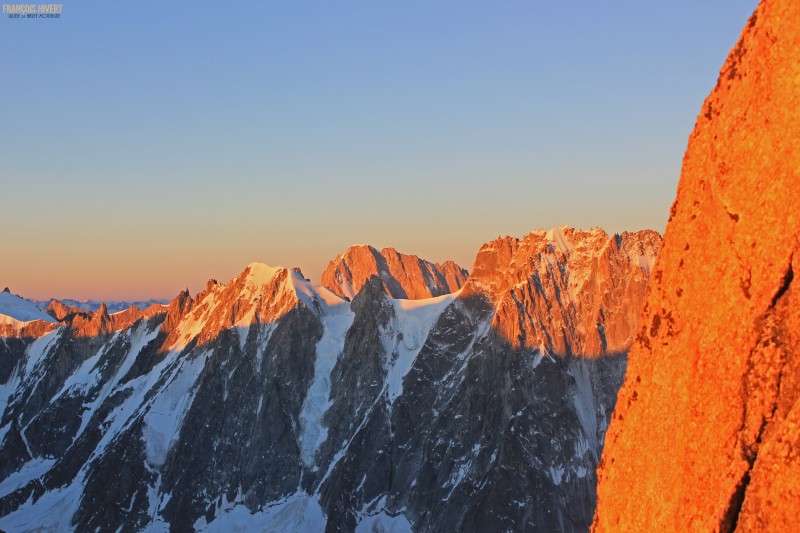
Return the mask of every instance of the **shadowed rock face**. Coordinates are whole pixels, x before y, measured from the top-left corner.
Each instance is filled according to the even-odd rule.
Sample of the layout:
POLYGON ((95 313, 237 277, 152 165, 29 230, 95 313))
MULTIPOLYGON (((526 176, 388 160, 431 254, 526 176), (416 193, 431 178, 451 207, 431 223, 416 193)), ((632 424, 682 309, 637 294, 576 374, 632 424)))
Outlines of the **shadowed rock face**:
POLYGON ((394 298, 415 299, 429 298, 455 292, 463 286, 469 273, 450 260, 442 264, 428 262, 413 255, 400 254, 393 248, 385 248, 379 251, 371 246, 365 245, 352 246, 329 264, 322 276, 322 285, 327 287, 335 293, 352 299, 372 276, 378 276, 384 285, 386 293, 394 298))
POLYGON ((422 300, 390 298, 385 278, 371 276, 350 302, 306 281, 299 272, 253 264, 225 285, 212 281, 193 299, 184 291, 157 314, 73 311, 53 306, 64 322, 39 338, 0 339, 16 356, 4 367, 0 448, 0 529, 9 530, 176 530, 348 531, 380 528, 407 531, 587 531, 594 512, 597 463, 626 362, 624 348, 638 326, 631 309, 640 304, 660 237, 651 231, 610 237, 600 230, 588 232, 564 229, 484 245, 476 262, 476 274, 460 292, 422 300), (609 340, 599 345, 598 316, 609 340), (581 355, 586 346, 593 346, 592 358, 581 355))
POLYGON ((594 531, 797 531, 800 526, 800 355, 800 318, 795 277, 800 267, 800 217, 800 27, 800 4, 794 0, 765 0, 757 8, 723 67, 717 85, 703 106, 686 152, 680 182, 644 312, 642 326, 630 356, 627 375, 610 427, 600 473, 594 531))

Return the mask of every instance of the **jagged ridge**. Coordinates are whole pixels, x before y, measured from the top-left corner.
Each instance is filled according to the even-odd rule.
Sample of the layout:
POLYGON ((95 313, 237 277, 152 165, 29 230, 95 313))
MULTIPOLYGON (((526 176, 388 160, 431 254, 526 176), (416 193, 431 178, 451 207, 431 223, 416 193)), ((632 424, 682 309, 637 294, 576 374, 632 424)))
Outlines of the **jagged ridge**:
POLYGON ((564 333, 587 309, 608 308, 607 316, 625 321, 620 298, 637 297, 639 290, 615 289, 640 286, 657 247, 657 234, 618 235, 563 229, 486 245, 476 260, 475 274, 459 292, 423 300, 391 299, 383 279, 372 276, 350 302, 305 280, 300 272, 253 263, 226 285, 213 280, 194 298, 184 291, 158 313, 116 321, 104 308, 91 314, 71 310, 60 327, 39 337, 0 342, 7 362, 0 433, 0 527, 14 531, 43 527, 59 531, 107 529, 244 529, 352 531, 356 528, 474 531, 519 528, 586 531, 594 509, 594 472, 625 365, 625 354, 601 350, 594 359, 579 357, 589 335, 564 333), (541 321, 522 338, 509 332, 533 320, 541 321), (616 288, 598 301, 588 296, 597 287, 616 288), (566 337, 563 353, 552 339, 566 337), (565 298, 570 286, 576 300, 565 298))
POLYGON ((418 299, 434 297, 454 292, 462 287, 468 276, 468 272, 452 261, 447 261, 441 264, 430 262, 413 255, 400 254, 393 248, 385 248, 379 251, 370 245, 358 245, 349 248, 330 263, 322 275, 322 285, 330 288, 334 293, 352 299, 372 276, 379 276, 387 293, 393 298, 418 299))

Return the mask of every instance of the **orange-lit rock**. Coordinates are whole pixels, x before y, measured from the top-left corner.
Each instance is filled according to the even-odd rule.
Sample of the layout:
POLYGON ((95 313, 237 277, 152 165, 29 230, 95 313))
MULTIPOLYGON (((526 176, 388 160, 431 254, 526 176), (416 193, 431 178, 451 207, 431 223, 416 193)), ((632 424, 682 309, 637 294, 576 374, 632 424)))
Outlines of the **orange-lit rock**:
POLYGON ((13 338, 34 339, 42 336, 59 327, 59 324, 48 322, 41 320, 34 320, 29 322, 18 324, 4 323, 0 322, 0 339, 5 338, 13 338))
POLYGON ((702 108, 686 152, 678 192, 654 274, 638 339, 630 355, 627 374, 608 434, 601 467, 594 530, 600 532, 643 531, 800 531, 800 357, 800 310, 793 277, 800 264, 800 40, 800 3, 795 0, 765 0, 759 5, 723 67, 718 82, 702 108))
POLYGON ((60 322, 70 323, 80 336, 89 336, 99 333, 107 333, 111 331, 120 331, 126 329, 142 318, 149 318, 156 315, 167 312, 167 306, 159 304, 153 304, 142 310, 134 304, 126 309, 109 315, 105 303, 95 312, 68 305, 58 300, 52 299, 48 305, 46 312, 60 322))
POLYGON ((113 323, 108 313, 106 304, 104 302, 98 310, 93 313, 87 314, 79 314, 71 315, 70 325, 75 332, 75 335, 81 337, 96 337, 113 332, 113 323))
POLYGON ((89 311, 85 311, 79 308, 68 305, 58 300, 51 300, 46 309, 47 313, 58 321, 64 321, 70 314, 83 314, 89 317, 92 313, 89 311))
POLYGON ((649 230, 610 236, 599 227, 588 231, 565 227, 533 232, 521 239, 509 237, 499 238, 484 245, 478 252, 472 274, 460 296, 467 298, 474 293, 482 293, 493 299, 496 309, 492 327, 499 332, 515 347, 544 348, 549 353, 589 356, 626 351, 632 342, 638 326, 651 268, 659 249, 661 239, 657 232, 649 230))
POLYGON ((386 292, 394 298, 413 299, 422 299, 454 292, 462 287, 468 276, 467 272, 452 261, 447 261, 442 264, 434 263, 421 259, 416 256, 398 253, 394 248, 385 248, 379 251, 372 246, 358 245, 351 247, 338 257, 330 262, 322 276, 322 285, 327 287, 337 294, 351 298, 360 290, 373 275, 379 276, 383 282, 386 292))
POLYGON ((216 338, 223 330, 239 327, 246 329, 253 325, 273 323, 297 307, 300 302, 294 283, 295 278, 303 279, 301 273, 280 267, 272 267, 259 263, 251 263, 242 273, 227 284, 220 284, 210 279, 204 291, 200 292, 192 301, 187 292, 183 292, 171 302, 161 331, 169 332, 164 347, 183 347, 192 339, 201 344, 216 338))
POLYGON ((167 307, 159 304, 153 304, 143 310, 134 305, 122 311, 117 312, 110 315, 111 322, 113 330, 117 331, 125 329, 131 326, 138 320, 142 318, 148 318, 162 313, 166 313, 167 307))
POLYGON ((189 293, 188 289, 182 291, 168 304, 166 316, 161 326, 162 331, 167 332, 171 332, 180 322, 184 315, 188 313, 193 306, 194 302, 189 293))

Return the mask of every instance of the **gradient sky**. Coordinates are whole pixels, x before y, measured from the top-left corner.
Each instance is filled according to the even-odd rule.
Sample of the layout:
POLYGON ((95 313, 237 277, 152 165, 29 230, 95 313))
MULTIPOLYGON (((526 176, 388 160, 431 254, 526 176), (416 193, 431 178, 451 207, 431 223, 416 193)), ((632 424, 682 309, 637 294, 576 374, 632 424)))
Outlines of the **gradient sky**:
POLYGON ((436 261, 452 258, 469 269, 479 245, 502 234, 521 236, 536 228, 600 226, 611 232, 649 227, 663 231, 679 177, 681 159, 702 102, 714 85, 720 68, 757 2, 750 0, 632 2, 608 1, 424 1, 120 2, 65 1, 62 20, 0 20, 0 223, 3 227, 0 284, 31 298, 63 297, 108 299, 171 297, 187 285, 194 294, 210 276, 226 282, 252 261, 299 267, 316 281, 329 260, 355 242, 392 247, 436 261))

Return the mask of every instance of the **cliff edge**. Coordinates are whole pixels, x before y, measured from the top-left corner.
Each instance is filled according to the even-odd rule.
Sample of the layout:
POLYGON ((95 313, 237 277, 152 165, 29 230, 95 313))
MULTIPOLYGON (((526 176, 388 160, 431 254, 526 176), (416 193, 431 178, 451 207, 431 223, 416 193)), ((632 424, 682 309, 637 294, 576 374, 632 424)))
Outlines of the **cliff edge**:
POLYGON ((599 472, 598 501, 593 531, 797 531, 800 524, 800 374, 800 309, 794 276, 800 266, 800 59, 800 4, 795 0, 765 0, 759 5, 722 68, 717 85, 703 105, 685 155, 679 186, 646 302, 640 332, 630 354, 628 370, 611 423, 599 472))

